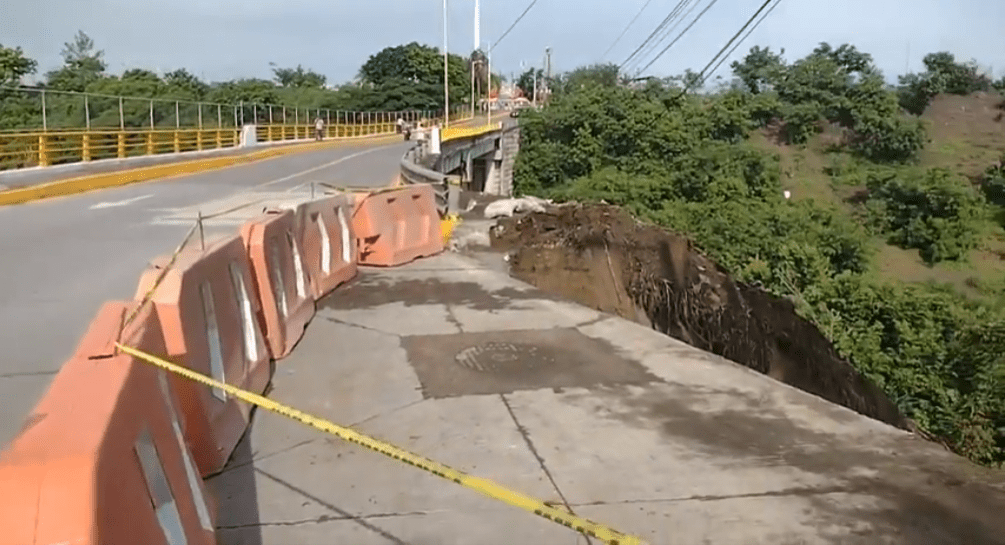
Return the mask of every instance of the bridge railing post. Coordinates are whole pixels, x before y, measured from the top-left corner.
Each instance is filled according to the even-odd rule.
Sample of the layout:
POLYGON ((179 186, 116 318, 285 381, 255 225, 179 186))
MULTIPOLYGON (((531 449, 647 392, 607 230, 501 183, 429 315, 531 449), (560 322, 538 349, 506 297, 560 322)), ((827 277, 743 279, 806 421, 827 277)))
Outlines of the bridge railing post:
POLYGON ((38 137, 38 166, 50 166, 50 160, 48 148, 48 138, 46 134, 40 134, 38 137))

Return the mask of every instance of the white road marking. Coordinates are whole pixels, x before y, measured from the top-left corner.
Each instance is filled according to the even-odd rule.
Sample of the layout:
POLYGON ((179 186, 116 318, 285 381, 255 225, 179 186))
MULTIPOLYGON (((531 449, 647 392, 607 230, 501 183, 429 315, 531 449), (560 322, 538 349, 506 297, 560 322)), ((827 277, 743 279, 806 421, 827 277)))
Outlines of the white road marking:
MULTIPOLYGON (((239 225, 261 213, 263 207, 278 208, 294 208, 299 204, 311 198, 308 186, 318 180, 308 180, 289 188, 269 191, 259 191, 264 188, 331 167, 363 155, 389 148, 394 146, 381 146, 364 150, 309 169, 256 185, 226 196, 216 199, 178 208, 153 208, 149 210, 157 215, 150 223, 154 225, 190 225, 196 220, 199 213, 209 217, 204 219, 204 225, 239 225), (220 214, 221 210, 228 213, 220 214)), ((324 195, 324 187, 318 186, 316 195, 324 195)))
POLYGON ((89 208, 93 210, 117 207, 125 206, 155 196, 152 194, 148 194, 119 201, 105 202, 101 202, 93 205, 89 208))
POLYGON ((377 151, 383 150, 394 146, 380 146, 355 153, 327 163, 296 173, 274 180, 251 187, 255 189, 280 183, 333 166, 337 165, 348 160, 377 151))

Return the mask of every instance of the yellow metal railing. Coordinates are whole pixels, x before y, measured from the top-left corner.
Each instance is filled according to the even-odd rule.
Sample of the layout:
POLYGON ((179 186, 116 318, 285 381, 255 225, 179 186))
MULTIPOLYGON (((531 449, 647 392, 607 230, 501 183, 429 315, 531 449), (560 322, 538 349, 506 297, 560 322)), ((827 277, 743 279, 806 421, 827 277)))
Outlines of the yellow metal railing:
POLYGON ((501 129, 503 123, 497 123, 471 127, 449 127, 443 130, 440 141, 444 141, 481 135, 496 131, 501 129))
MULTIPOLYGON (((147 128, 76 130, 53 130, 34 132, 18 132, 0 133, 0 170, 7 170, 109 159, 210 150, 237 147, 240 143, 240 129, 232 127, 206 128, 152 129, 147 128)), ((310 140, 315 137, 313 124, 291 125, 272 124, 256 126, 256 135, 259 142, 310 140)), ((395 134, 396 122, 365 124, 335 124, 325 128, 325 139, 342 139, 395 134)), ((468 136, 497 129, 493 126, 474 128, 449 128, 444 131, 452 139, 461 134, 468 136)), ((470 117, 461 113, 450 116, 455 121, 462 121, 470 117)))
POLYGON ((239 142, 239 130, 232 128, 202 129, 152 130, 147 129, 71 131, 21 132, 0 134, 0 170, 4 170, 116 158, 121 159, 140 156, 235 147, 239 142))

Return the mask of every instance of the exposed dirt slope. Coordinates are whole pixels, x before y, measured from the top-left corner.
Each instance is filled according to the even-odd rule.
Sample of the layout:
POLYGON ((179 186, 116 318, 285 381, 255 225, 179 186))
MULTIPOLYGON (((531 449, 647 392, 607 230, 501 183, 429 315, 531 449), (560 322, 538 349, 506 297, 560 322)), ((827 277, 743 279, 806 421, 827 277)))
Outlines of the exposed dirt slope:
POLYGON ((795 314, 792 304, 755 288, 736 283, 714 263, 696 250, 686 238, 640 223, 620 208, 602 205, 568 205, 537 213, 501 220, 492 231, 492 247, 510 252, 511 273, 523 281, 591 307, 649 325, 673 337, 746 366, 868 416, 905 429, 907 421, 883 393, 837 356, 831 345, 813 325, 795 314))

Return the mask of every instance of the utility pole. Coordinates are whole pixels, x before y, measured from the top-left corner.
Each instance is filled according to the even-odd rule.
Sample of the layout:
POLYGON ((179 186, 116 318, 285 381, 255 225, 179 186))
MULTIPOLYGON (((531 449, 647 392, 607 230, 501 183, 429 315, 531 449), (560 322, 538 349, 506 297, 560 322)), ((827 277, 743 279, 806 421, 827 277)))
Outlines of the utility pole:
POLYGON ((487 69, 488 73, 487 75, 488 83, 487 87, 488 109, 488 124, 491 124, 492 114, 492 108, 493 104, 491 100, 492 84, 491 77, 492 79, 491 62, 491 52, 492 46, 490 42, 487 57, 487 69))
POLYGON ((546 57, 546 77, 550 82, 551 76, 551 48, 549 47, 545 49, 546 57))
POLYGON ((444 113, 444 128, 449 127, 449 100, 448 55, 448 34, 447 25, 448 21, 447 8, 448 10, 447 0, 443 0, 443 37, 444 59, 444 96, 445 100, 444 113))
POLYGON ((532 105, 536 107, 537 103, 538 82, 537 81, 537 72, 536 68, 532 68, 533 80, 532 103, 532 105))
POLYGON ((545 50, 545 70, 546 68, 545 80, 543 86, 546 90, 547 95, 550 96, 551 90, 550 86, 551 84, 551 48, 547 47, 545 50))

